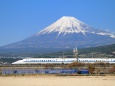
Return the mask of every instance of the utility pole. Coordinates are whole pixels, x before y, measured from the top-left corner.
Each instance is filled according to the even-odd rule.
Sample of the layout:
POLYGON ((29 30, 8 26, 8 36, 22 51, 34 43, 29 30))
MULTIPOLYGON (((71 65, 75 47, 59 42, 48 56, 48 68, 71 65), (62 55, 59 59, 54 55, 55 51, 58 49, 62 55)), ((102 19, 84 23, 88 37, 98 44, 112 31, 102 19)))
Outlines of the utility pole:
POLYGON ((65 55, 64 57, 64 53, 63 51, 62 63, 63 65, 64 59, 65 55))
POLYGON ((75 58, 76 58, 76 62, 78 62, 78 51, 77 47, 73 49, 73 53, 75 58))

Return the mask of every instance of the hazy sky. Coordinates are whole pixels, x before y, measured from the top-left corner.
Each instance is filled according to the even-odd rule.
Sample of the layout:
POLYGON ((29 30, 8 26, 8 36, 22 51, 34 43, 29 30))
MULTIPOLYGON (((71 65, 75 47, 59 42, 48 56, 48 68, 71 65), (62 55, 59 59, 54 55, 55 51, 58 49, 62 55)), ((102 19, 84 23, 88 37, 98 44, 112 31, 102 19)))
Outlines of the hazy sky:
POLYGON ((95 28, 101 29, 108 30, 112 32, 115 32, 115 0, 0 0, 0 46, 19 41, 24 39, 38 32, 54 22, 63 16, 71 16, 75 17, 81 21, 95 28))

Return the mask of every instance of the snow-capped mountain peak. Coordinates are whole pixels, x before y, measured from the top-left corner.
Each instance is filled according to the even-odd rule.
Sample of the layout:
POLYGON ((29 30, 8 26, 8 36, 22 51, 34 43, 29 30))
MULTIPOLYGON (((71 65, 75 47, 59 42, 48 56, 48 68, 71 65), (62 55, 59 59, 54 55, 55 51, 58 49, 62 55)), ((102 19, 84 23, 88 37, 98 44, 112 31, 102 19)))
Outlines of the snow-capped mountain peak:
POLYGON ((77 19, 73 17, 65 16, 64 16, 49 26, 37 33, 37 35, 42 34, 54 32, 58 32, 58 35, 62 33, 64 34, 71 33, 77 33, 82 32, 84 35, 86 31, 87 33, 87 30, 85 30, 89 27, 87 25, 77 19))
POLYGON ((58 33, 57 36, 59 36, 61 34, 66 35, 64 34, 78 33, 82 33, 84 35, 87 33, 89 33, 101 35, 108 36, 112 38, 115 38, 115 34, 113 34, 107 31, 96 29, 91 27, 75 18, 76 17, 64 16, 62 17, 58 20, 52 24, 47 27, 36 34, 34 35, 38 36, 43 34, 47 34, 54 33, 54 32, 58 33))

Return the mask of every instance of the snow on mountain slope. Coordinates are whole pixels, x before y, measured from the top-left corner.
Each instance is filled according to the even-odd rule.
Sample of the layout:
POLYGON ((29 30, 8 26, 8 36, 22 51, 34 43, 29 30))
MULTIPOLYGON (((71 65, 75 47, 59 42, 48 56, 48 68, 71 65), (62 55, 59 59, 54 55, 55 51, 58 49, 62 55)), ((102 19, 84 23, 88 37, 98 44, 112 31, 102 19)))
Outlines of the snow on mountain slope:
POLYGON ((62 33, 66 34, 69 33, 77 33, 82 32, 83 34, 88 31, 87 30, 89 27, 87 25, 73 17, 65 16, 64 16, 58 20, 51 25, 46 28, 45 29, 40 31, 40 32, 37 33, 38 35, 47 33, 58 32, 58 35, 62 33))
POLYGON ((109 33, 111 32, 104 31, 97 29, 95 29, 82 22, 77 19, 76 18, 67 16, 64 16, 49 26, 42 30, 36 34, 38 36, 42 34, 46 34, 47 33, 48 34, 56 32, 58 33, 58 37, 62 32, 63 35, 73 33, 81 33, 85 35, 85 33, 91 33, 95 34, 108 36, 112 38, 115 38, 115 34, 109 33))

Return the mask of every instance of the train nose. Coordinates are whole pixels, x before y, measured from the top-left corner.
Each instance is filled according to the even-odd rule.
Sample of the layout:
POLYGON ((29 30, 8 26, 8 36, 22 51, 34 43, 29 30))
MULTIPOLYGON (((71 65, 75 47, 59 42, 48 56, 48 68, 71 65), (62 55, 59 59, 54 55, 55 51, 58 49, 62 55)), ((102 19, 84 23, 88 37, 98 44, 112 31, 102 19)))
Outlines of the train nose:
POLYGON ((18 60, 20 61, 13 62, 12 64, 24 64, 23 60, 18 60))
POLYGON ((12 64, 17 64, 17 62, 13 62, 12 64))
POLYGON ((21 63, 21 60, 17 61, 16 61, 11 64, 17 64, 21 63))

